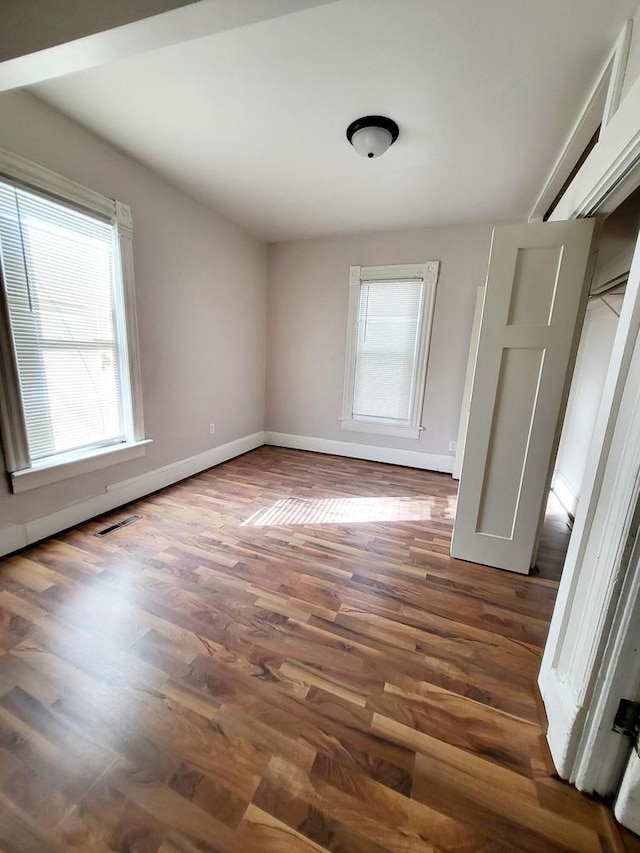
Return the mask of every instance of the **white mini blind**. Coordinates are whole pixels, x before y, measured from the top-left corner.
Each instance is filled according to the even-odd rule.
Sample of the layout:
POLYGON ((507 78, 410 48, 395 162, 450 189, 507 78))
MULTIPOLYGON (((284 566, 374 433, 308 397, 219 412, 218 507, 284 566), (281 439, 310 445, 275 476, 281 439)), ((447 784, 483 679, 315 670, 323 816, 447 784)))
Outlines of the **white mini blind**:
POLYGON ((353 418, 376 419, 403 424, 409 423, 417 365, 417 355, 424 290, 424 280, 365 281, 361 282, 357 326, 353 407, 353 418))
POLYGON ((122 350, 119 341, 115 284, 116 234, 113 224, 0 180, 0 248, 31 461, 71 451, 104 446, 125 441, 125 420, 123 410, 122 350))

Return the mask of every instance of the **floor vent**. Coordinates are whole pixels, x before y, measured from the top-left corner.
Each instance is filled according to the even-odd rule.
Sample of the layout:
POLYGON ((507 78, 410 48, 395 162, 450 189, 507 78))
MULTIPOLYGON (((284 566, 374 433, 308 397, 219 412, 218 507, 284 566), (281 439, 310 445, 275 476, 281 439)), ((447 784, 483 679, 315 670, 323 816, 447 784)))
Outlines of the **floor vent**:
POLYGON ((142 517, 137 515, 133 515, 102 530, 95 533, 96 536, 101 537, 105 536, 119 529, 129 525, 141 519, 142 517))

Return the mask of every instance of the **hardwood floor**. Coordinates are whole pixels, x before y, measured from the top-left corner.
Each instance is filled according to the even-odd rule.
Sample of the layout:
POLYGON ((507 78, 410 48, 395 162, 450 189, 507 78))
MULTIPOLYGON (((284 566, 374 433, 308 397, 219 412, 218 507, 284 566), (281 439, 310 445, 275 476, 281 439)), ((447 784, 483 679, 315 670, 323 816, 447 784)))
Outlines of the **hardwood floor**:
POLYGON ((533 686, 558 584, 546 576, 521 577, 450 559, 448 550, 457 489, 449 476, 301 452, 262 448, 0 562, 0 847, 6 851, 205 851, 254 853, 386 853, 624 850, 607 810, 550 776, 543 752, 533 686), (134 513, 142 519, 100 539, 94 533, 134 513))

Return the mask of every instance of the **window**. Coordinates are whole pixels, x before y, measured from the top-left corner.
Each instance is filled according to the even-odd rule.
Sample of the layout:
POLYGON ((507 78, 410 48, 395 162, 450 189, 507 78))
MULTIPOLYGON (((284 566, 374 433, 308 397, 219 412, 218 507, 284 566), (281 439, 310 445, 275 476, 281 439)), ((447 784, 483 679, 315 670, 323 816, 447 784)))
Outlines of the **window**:
POLYGON ((351 266, 347 348, 342 423, 344 429, 417 439, 420 435, 430 331, 439 262, 431 261, 424 264, 371 267, 351 266))
POLYGON ((0 373, 3 394, 0 404, 3 444, 15 493, 144 454, 144 448, 133 302, 131 264, 131 223, 129 209, 6 152, 0 152, 0 256, 2 273, 0 373))

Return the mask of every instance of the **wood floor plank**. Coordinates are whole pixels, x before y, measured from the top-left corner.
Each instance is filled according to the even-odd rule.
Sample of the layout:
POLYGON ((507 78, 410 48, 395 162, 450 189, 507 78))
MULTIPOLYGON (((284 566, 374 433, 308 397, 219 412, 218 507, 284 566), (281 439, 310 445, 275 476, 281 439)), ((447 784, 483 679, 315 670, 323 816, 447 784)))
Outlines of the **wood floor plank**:
POLYGON ((541 731, 533 687, 554 602, 568 529, 559 517, 548 518, 539 571, 524 578, 448 557, 457 486, 450 476, 355 460, 263 447, 0 561, 0 849, 8 851, 111 851, 249 853, 498 853, 562 851, 593 853, 635 848, 629 834, 617 833, 609 811, 553 777, 540 746, 541 731), (141 519, 100 539, 93 534, 133 514, 141 519))

